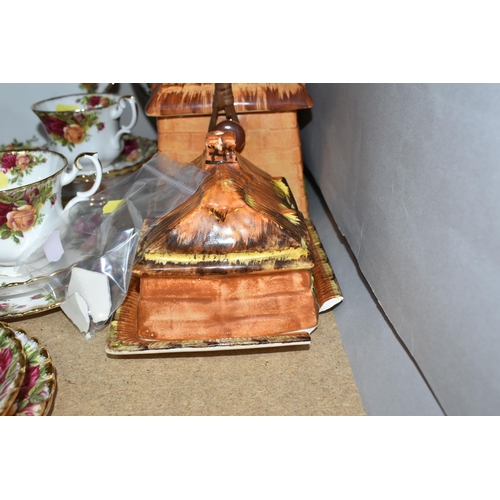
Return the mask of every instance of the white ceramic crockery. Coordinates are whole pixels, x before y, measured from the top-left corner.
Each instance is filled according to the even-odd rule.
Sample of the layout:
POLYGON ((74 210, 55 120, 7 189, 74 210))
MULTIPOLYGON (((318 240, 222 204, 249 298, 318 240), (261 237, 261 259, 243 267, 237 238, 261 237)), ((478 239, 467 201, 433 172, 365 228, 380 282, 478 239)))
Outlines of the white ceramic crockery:
POLYGON ((41 246, 45 240, 61 223, 63 215, 71 209, 75 204, 87 199, 98 190, 102 179, 102 168, 97 153, 83 153, 77 157, 71 168, 67 170, 68 160, 61 154, 51 151, 34 149, 30 150, 0 151, 0 275, 13 274, 12 266, 18 265, 23 256, 41 246), (93 164, 95 176, 95 181, 89 190, 77 193, 67 204, 63 211, 61 199, 62 187, 72 182, 77 176, 81 168, 80 162, 84 159, 93 164))
MULTIPOLYGON (((31 108, 41 121, 45 128, 49 139, 48 148, 64 155, 71 164, 79 154, 88 151, 97 151, 100 160, 105 172, 110 165, 120 154, 123 148, 122 135, 131 133, 132 128, 136 125, 138 117, 138 107, 134 96, 121 96, 113 94, 94 93, 92 94, 75 94, 56 97, 33 104, 31 108), (128 104, 131 108, 131 114, 130 123, 122 125, 120 118, 128 104)), ((83 173, 87 174, 86 167, 83 173)))

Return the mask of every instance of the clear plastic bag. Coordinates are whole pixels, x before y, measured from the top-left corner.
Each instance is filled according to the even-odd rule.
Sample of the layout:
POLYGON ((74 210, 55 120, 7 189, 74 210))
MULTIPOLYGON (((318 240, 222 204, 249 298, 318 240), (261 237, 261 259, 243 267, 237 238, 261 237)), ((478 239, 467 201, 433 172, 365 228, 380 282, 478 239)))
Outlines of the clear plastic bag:
MULTIPOLYGON (((37 248, 31 248, 29 253, 19 257, 14 274, 22 276, 25 286, 31 286, 30 291, 52 296, 79 329, 90 337, 106 323, 121 304, 126 296, 144 219, 161 217, 174 209, 190 197, 199 187, 207 173, 195 165, 178 163, 163 153, 157 153, 136 172, 127 176, 117 184, 72 207, 61 222, 37 248)), ((10 291, 4 288, 3 293, 14 293, 14 288, 10 286, 10 291)))

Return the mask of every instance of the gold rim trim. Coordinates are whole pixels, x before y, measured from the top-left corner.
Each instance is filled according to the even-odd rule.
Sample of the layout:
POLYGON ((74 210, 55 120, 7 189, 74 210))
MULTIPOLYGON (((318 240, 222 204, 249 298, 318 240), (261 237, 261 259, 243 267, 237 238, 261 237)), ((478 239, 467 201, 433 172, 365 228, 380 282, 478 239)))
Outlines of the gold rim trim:
MULTIPOLYGON (((93 111, 94 108, 90 109, 79 108, 74 110, 61 111, 57 111, 54 109, 50 110, 46 110, 36 109, 39 105, 62 99, 78 97, 83 97, 94 96, 94 95, 110 97, 116 100, 118 95, 107 92, 87 92, 85 93, 78 93, 63 95, 41 100, 35 103, 30 106, 31 110, 36 114, 41 113, 74 114, 76 112, 80 112, 93 111)), ((97 110, 106 109, 120 101, 118 99, 116 103, 103 107, 95 108, 97 110)), ((124 97, 134 97, 132 96, 121 96, 124 97)))
POLYGON ((58 175, 67 168, 69 162, 65 156, 57 152, 49 150, 41 149, 22 149, 20 150, 2 150, 3 152, 8 153, 28 153, 35 154, 38 152, 51 156, 58 156, 62 158, 64 162, 64 166, 56 172, 43 179, 38 180, 25 185, 14 187, 10 187, 6 189, 0 189, 0 193, 7 193, 7 192, 24 190, 33 186, 37 184, 44 183, 50 180, 58 175))
POLYGON ((50 278, 60 273, 67 272, 73 269, 78 263, 75 263, 70 266, 66 268, 57 270, 48 275, 40 276, 35 277, 25 281, 19 282, 14 282, 0 285, 0 289, 29 284, 33 283, 40 280, 50 278))
POLYGON ((0 320, 6 318, 22 318, 22 317, 40 313, 44 312, 60 307, 63 301, 57 301, 57 302, 40 307, 34 308, 24 311, 16 313, 7 313, 1 316, 0 315, 0 320))

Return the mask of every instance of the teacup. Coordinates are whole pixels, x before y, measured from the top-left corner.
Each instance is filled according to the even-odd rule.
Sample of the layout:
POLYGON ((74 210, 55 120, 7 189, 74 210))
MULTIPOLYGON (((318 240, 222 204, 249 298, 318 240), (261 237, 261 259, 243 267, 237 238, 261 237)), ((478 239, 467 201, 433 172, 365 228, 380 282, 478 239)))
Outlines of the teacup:
POLYGON ((64 215, 76 204, 91 197, 99 188, 102 178, 102 168, 97 153, 84 153, 78 156, 70 169, 67 169, 68 159, 56 152, 40 149, 26 150, 0 151, 0 274, 12 275, 14 266, 19 265, 24 255, 28 255, 41 246, 47 237, 60 225, 64 215), (94 165, 95 181, 89 190, 77 193, 63 208, 61 198, 62 187, 72 182, 80 172, 83 158, 94 165))
MULTIPOLYGON (((105 173, 112 169, 112 163, 120 154, 123 148, 122 135, 131 133, 131 129, 136 125, 138 117, 138 107, 134 96, 121 96, 113 94, 96 93, 92 94, 75 94, 56 97, 33 104, 31 108, 41 121, 44 126, 49 138, 48 148, 65 156, 71 165, 79 154, 89 151, 97 151, 105 173), (131 108, 131 116, 130 123, 121 125, 120 119, 128 103, 131 108)), ((89 169, 84 167, 82 173, 88 175, 89 169)))

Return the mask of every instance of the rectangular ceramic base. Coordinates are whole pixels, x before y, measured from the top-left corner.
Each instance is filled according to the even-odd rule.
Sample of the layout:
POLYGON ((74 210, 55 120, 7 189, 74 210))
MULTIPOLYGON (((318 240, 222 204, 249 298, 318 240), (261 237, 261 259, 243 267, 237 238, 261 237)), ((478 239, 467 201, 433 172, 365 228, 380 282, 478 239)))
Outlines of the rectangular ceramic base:
MULTIPOLYGON (((132 276, 127 297, 116 313, 114 319, 111 324, 106 348, 106 352, 110 354, 148 354, 172 352, 193 352, 209 350, 224 350, 258 348, 310 344, 310 333, 316 328, 316 324, 309 328, 287 332, 268 335, 258 334, 252 335, 247 332, 244 336, 234 335, 230 337, 218 336, 212 338, 194 333, 190 336, 182 329, 183 337, 169 338, 167 334, 159 338, 149 339, 142 336, 138 319, 140 303, 139 285, 140 281, 138 277, 132 276)), ((204 331, 204 322, 200 322, 196 329, 192 324, 194 330, 204 331)), ((176 325, 172 324, 172 330, 177 331, 176 325)))
POLYGON ((276 336, 268 337, 240 338, 220 339, 197 341, 188 340, 184 341, 156 342, 134 342, 120 340, 120 334, 117 328, 117 322, 114 321, 111 325, 110 331, 106 348, 106 353, 114 355, 127 355, 158 354, 188 352, 218 351, 262 348, 283 347, 302 345, 306 346, 310 344, 311 340, 309 333, 305 332, 298 332, 276 336))

